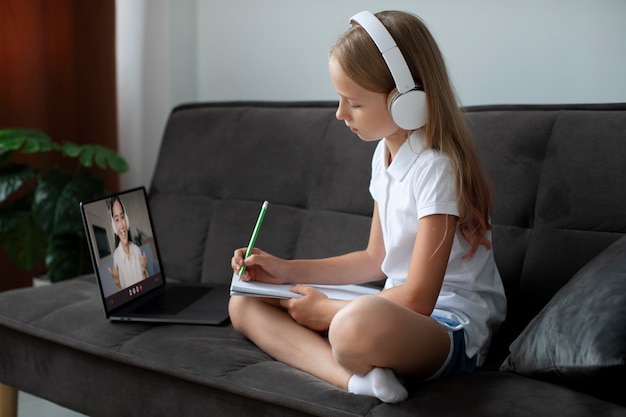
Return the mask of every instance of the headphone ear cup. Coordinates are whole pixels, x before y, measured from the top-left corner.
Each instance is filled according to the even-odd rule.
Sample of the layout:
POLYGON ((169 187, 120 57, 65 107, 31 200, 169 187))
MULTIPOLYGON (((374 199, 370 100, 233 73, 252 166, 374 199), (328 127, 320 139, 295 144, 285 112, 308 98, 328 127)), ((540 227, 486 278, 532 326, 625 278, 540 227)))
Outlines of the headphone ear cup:
POLYGON ((128 216, 125 211, 124 215, 125 215, 126 224, 126 228, 129 232, 130 230, 130 220, 128 216))
POLYGON ((388 101, 389 111, 396 125, 405 130, 415 130, 420 128, 426 124, 428 113, 425 93, 421 90, 413 89, 404 93, 399 93, 395 88, 390 94, 388 101))

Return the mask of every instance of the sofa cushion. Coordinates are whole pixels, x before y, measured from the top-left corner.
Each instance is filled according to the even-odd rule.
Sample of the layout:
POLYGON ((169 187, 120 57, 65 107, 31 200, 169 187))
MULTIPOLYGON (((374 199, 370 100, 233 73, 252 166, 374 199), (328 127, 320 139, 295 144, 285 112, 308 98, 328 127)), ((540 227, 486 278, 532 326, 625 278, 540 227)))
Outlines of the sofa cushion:
POLYGON ((587 264, 557 293, 510 346, 510 354, 502 365, 501 370, 515 372, 544 379, 567 384, 573 387, 618 401, 624 402, 613 383, 608 382, 610 376, 626 377, 626 237, 622 237, 587 264))

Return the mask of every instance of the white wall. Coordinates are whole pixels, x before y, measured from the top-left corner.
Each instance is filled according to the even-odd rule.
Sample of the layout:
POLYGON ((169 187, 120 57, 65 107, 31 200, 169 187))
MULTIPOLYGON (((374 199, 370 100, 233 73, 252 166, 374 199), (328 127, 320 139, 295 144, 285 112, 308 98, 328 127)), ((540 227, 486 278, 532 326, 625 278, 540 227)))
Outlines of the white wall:
POLYGON ((335 100, 336 96, 327 74, 327 53, 337 36, 347 28, 350 15, 365 9, 375 12, 384 9, 406 10, 421 16, 430 28, 446 58, 461 104, 626 102, 626 2, 622 0, 439 0, 319 0, 306 2, 301 0, 117 0, 118 71, 120 126, 120 150, 130 163, 131 171, 122 177, 122 186, 149 185, 164 126, 169 113, 175 104, 190 101, 251 100, 335 100))

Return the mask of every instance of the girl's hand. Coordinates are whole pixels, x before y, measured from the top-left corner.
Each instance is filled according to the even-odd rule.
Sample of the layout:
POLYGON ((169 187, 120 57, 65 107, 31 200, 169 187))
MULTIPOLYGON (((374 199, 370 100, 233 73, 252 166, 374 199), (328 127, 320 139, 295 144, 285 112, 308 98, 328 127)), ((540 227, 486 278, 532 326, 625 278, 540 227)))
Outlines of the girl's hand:
POLYGON ((248 258, 244 259, 247 249, 246 247, 235 250, 231 262, 231 266, 234 272, 238 274, 242 266, 246 264, 246 269, 243 276, 239 277, 244 281, 257 281, 278 284, 287 283, 284 277, 288 276, 286 261, 261 250, 257 248, 253 248, 252 253, 248 258))
POLYGON ((119 269, 117 264, 114 264, 113 268, 112 270, 109 266, 108 270, 118 290, 122 290, 121 281, 120 283, 119 269))
POLYGON ((290 290, 304 296, 301 298, 295 298, 284 300, 280 300, 280 305, 285 308, 292 318, 299 324, 315 331, 324 331, 328 330, 332 319, 344 303, 331 300, 322 292, 314 288, 303 285, 296 285, 290 290))
POLYGON ((145 252, 143 252, 140 257, 140 262, 142 271, 144 275, 144 279, 146 277, 148 277, 147 268, 147 256, 145 252))

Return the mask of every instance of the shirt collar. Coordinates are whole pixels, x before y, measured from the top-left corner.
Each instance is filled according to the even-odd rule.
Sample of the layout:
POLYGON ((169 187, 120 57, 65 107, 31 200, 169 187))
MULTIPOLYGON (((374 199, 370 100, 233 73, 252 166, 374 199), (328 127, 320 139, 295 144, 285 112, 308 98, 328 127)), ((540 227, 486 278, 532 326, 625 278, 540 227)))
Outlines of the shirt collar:
MULTIPOLYGON (((418 159, 425 147, 424 140, 421 130, 418 130, 413 132, 401 146, 391 164, 387 168, 387 173, 397 181, 402 181, 409 171, 414 162, 418 159)), ((385 142, 384 151, 385 166, 389 160, 390 152, 385 142)))

